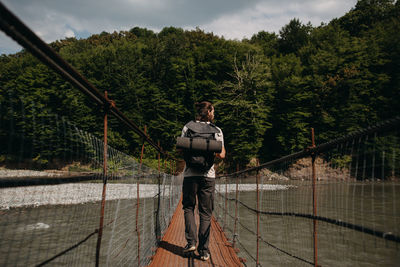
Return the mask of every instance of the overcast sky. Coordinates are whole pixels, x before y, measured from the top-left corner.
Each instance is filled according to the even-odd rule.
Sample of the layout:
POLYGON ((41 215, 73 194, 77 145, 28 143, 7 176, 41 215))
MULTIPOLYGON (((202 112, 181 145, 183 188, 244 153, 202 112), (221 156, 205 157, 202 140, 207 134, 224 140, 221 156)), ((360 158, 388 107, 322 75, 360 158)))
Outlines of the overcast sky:
MULTIPOLYGON (((164 27, 173 26, 191 30, 197 27, 207 32, 212 32, 227 39, 238 39, 249 38, 254 34, 262 30, 276 33, 293 18, 297 18, 304 23, 310 22, 316 27, 323 22, 327 23, 332 19, 342 16, 355 6, 357 0, 0 0, 7 7, 46 42, 50 42, 68 37, 85 38, 93 34, 105 31, 110 32, 130 29, 136 26, 143 27, 159 32, 164 27)), ((0 30, 0 54, 14 53, 21 50, 20 46, 2 32, 0 30)))

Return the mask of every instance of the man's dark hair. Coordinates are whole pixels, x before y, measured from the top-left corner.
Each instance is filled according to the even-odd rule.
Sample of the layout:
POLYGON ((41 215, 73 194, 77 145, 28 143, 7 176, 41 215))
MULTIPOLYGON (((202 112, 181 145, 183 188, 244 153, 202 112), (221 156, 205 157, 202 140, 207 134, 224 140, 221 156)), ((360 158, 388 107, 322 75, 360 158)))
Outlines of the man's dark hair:
POLYGON ((212 117, 210 116, 208 112, 213 110, 214 109, 213 104, 207 101, 203 101, 201 102, 195 103, 196 115, 196 120, 205 122, 212 121, 212 117))

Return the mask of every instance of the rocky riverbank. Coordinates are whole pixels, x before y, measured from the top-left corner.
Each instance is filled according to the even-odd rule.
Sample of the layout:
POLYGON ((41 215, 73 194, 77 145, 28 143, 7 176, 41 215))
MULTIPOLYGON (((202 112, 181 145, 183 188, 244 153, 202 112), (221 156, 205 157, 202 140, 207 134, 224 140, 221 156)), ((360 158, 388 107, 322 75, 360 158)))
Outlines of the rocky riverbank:
MULTIPOLYGON (((6 188, 0 189, 0 209, 5 209, 21 207, 48 205, 67 205, 101 201, 103 184, 99 183, 75 183, 71 184, 47 185, 6 188)), ((107 184, 106 200, 129 199, 136 198, 137 192, 136 184, 107 184)), ((158 192, 158 186, 153 184, 142 184, 140 187, 140 198, 146 198, 155 196, 158 192)))
MULTIPOLYGON (((72 183, 68 184, 48 185, 15 187, 7 188, 0 188, 0 209, 4 210, 12 208, 47 205, 65 205, 78 204, 101 201, 103 184, 99 183, 72 183)), ((107 183, 106 200, 133 199, 137 197, 137 184, 117 184, 107 183)), ((140 184, 140 198, 150 198, 158 195, 158 184, 140 184)), ((286 190, 293 186, 285 185, 277 185, 265 184, 260 186, 260 190, 286 190)), ((217 190, 223 192, 227 189, 230 192, 235 192, 236 188, 236 184, 230 184, 226 187, 222 184, 215 186, 217 190)), ((239 191, 252 191, 256 190, 256 184, 239 184, 239 191)), ((165 190, 162 194, 168 197, 171 187, 167 185, 160 188, 165 190)), ((180 184, 174 190, 180 190, 180 184)))
POLYGON ((66 171, 50 170, 43 171, 27 170, 18 170, 0 169, 0 178, 19 177, 59 177, 70 176, 71 174, 72 173, 66 171))

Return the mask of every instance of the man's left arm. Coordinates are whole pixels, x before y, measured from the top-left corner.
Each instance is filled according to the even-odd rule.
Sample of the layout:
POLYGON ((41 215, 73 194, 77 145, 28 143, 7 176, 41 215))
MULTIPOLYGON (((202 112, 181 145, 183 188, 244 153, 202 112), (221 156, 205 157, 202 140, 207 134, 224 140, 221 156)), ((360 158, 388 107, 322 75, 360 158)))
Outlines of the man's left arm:
POLYGON ((226 154, 226 151, 224 146, 222 146, 222 150, 221 153, 216 153, 216 157, 222 159, 224 159, 226 154))
POLYGON ((224 159, 226 155, 226 151, 224 145, 224 139, 222 130, 218 128, 218 130, 221 132, 216 134, 216 139, 217 141, 221 141, 222 143, 222 149, 220 153, 216 153, 216 157, 222 159, 224 159))

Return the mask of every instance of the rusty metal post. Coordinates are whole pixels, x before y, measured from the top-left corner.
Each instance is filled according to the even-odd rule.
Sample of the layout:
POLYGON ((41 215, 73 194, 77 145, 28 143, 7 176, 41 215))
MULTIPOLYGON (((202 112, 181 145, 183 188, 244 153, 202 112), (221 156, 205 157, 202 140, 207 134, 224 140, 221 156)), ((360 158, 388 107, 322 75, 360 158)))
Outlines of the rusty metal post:
MULTIPOLYGON (((158 154, 158 169, 159 177, 161 173, 160 164, 160 151, 158 154)), ((158 145, 160 148, 160 141, 158 141, 158 145)))
MULTIPOLYGON (((157 242, 161 241, 161 234, 160 217, 161 199, 161 175, 160 156, 160 151, 157 156, 158 160, 158 183, 158 195, 157 202, 156 221, 156 228, 155 230, 157 242)), ((160 143, 158 140, 158 147, 160 147, 160 143)))
MULTIPOLYGON (((140 163, 140 167, 141 169, 143 159, 144 151, 145 141, 143 138, 143 141, 141 151, 140 163)), ((144 128, 144 132, 147 136, 147 127, 145 124, 144 128)))
POLYGON ((227 224, 227 220, 226 222, 227 218, 227 177, 225 177, 225 205, 224 220, 224 221, 223 229, 224 231, 227 224))
MULTIPOLYGON (((236 231, 237 231, 238 213, 238 182, 239 176, 237 175, 235 176, 236 180, 236 185, 235 202, 235 219, 234 223, 233 240, 233 247, 235 247, 235 246, 237 235, 236 231)), ((237 162, 236 170, 238 173, 239 169, 239 165, 237 162)))
MULTIPOLYGON (((105 104, 104 109, 104 135, 103 156, 103 185, 102 196, 101 205, 100 220, 98 232, 98 236, 96 250, 96 264, 95 262, 96 267, 100 266, 99 265, 100 252, 101 246, 102 236, 104 221, 104 217, 105 205, 106 195, 107 173, 107 142, 108 124, 108 120, 107 115, 109 107, 108 104, 105 104)), ((108 95, 106 90, 105 93, 105 97, 108 101, 108 95)))
MULTIPOLYGON (((318 266, 318 262, 317 243, 317 220, 315 219, 317 215, 317 209, 316 188, 316 172, 315 163, 316 155, 314 152, 312 155, 312 179, 313 199, 313 217, 314 215, 313 224, 313 230, 314 250, 314 266, 318 266)), ((314 128, 311 128, 311 133, 312 145, 313 149, 316 145, 315 146, 315 141, 314 128)))
MULTIPOLYGON (((170 185, 169 194, 169 199, 168 206, 168 210, 171 211, 171 204, 172 196, 171 191, 172 189, 170 185)), ((169 165, 171 176, 173 175, 172 166, 172 160, 170 160, 169 163, 169 165)), ((171 179, 173 179, 172 176, 171 179)))
MULTIPOLYGON (((143 158, 145 142, 145 139, 143 139, 143 144, 142 142, 140 161, 139 170, 137 182, 137 196, 136 215, 136 230, 138 239, 137 244, 138 244, 137 253, 137 258, 138 266, 140 266, 140 247, 141 249, 140 243, 141 239, 140 238, 140 232, 138 224, 139 211, 140 205, 140 186, 139 179, 141 174, 143 158)), ((146 134, 147 128, 145 125, 144 129, 144 133, 146 134)))
MULTIPOLYGON (((259 170, 257 170, 256 179, 256 186, 257 198, 256 202, 257 208, 256 206, 257 214, 257 234, 256 245, 257 247, 256 252, 257 250, 256 257, 256 266, 260 266, 259 259, 259 249, 260 231, 260 211, 259 186, 259 182, 260 174, 259 170)), ((259 162, 257 158, 257 166, 259 166, 259 162)))
MULTIPOLYGON (((177 173, 177 163, 175 159, 173 162, 173 175, 175 176, 177 173)), ((174 195, 175 193, 175 186, 173 186, 172 189, 172 195, 174 195)), ((171 197, 171 203, 172 201, 172 196, 171 197)))

